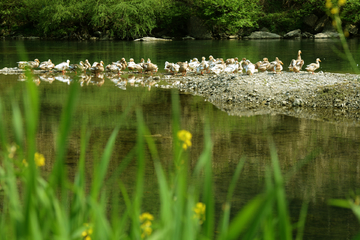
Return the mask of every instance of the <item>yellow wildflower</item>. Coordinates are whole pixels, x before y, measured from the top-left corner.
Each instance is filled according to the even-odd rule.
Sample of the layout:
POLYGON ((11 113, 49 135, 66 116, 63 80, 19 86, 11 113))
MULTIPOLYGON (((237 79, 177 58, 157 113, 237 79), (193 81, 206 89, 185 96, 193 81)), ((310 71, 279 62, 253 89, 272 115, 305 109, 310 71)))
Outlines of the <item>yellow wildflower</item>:
POLYGON ((335 15, 335 14, 339 13, 339 8, 337 7, 335 7, 331 9, 331 14, 335 15))
POLYGON ((141 222, 146 221, 144 220, 148 220, 150 221, 154 220, 154 219, 153 215, 147 212, 144 213, 139 216, 141 217, 139 217, 141 222))
POLYGON ((325 7, 329 9, 333 6, 332 2, 330 1, 326 1, 325 7))
POLYGON ((154 219, 153 215, 147 212, 144 213, 139 216, 141 223, 140 229, 141 227, 141 237, 142 239, 146 238, 146 237, 151 235, 152 231, 152 227, 151 229, 152 222, 150 221, 154 220, 154 219))
POLYGON ((84 227, 85 226, 88 228, 82 232, 82 236, 84 240, 91 240, 91 236, 90 236, 93 232, 93 230, 91 226, 90 228, 88 223, 84 223, 84 227))
POLYGON ((346 2, 346 0, 338 0, 338 5, 341 6, 345 4, 346 2))
POLYGON ((184 150, 187 150, 187 148, 192 146, 191 140, 192 136, 192 135, 189 131, 185 130, 180 130, 177 134, 178 138, 183 142, 182 146, 184 150))
POLYGON ((194 213, 194 218, 199 220, 200 224, 202 224, 205 220, 206 205, 204 203, 200 202, 198 202, 195 206, 193 210, 195 214, 194 213))
POLYGON ((34 158, 35 162, 37 166, 44 166, 45 164, 45 160, 44 155, 36 152, 34 158))

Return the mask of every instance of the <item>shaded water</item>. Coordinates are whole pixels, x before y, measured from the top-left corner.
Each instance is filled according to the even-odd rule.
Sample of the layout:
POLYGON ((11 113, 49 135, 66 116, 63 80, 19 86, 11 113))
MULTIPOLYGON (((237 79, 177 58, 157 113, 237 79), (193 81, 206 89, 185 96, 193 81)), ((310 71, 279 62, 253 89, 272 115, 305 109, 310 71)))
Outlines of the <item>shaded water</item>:
MULTIPOLYGON (((359 225, 351 211, 327 206, 326 200, 333 198, 346 198, 350 192, 360 188, 360 150, 359 127, 340 123, 334 124, 279 115, 275 116, 270 115, 246 117, 228 116, 201 98, 184 94, 180 96, 181 104, 182 128, 189 130, 193 135, 193 145, 190 150, 191 163, 193 167, 203 148, 203 127, 206 119, 210 121, 213 144, 213 166, 216 202, 216 208, 220 212, 235 167, 241 157, 246 155, 246 162, 233 199, 233 212, 238 211, 249 199, 262 192, 265 170, 270 164, 269 146, 268 141, 269 136, 274 140, 278 153, 282 170, 286 174, 301 160, 311 155, 309 163, 288 180, 286 188, 290 209, 294 222, 297 218, 303 201, 310 201, 304 239, 349 239, 359 231, 359 225)), ((122 57, 138 59, 149 57, 162 68, 164 61, 181 61, 196 57, 212 55, 216 57, 246 57, 255 62, 265 56, 272 58, 279 57, 285 64, 296 57, 297 50, 301 49, 306 63, 319 56, 322 60, 321 71, 344 72, 351 72, 345 61, 341 61, 330 49, 336 40, 318 41, 294 41, 272 40, 270 41, 203 41, 152 43, 112 42, 23 42, 28 53, 29 59, 38 58, 42 61, 51 58, 55 63, 70 59, 73 63, 88 58, 90 62, 102 60, 106 63, 117 60, 122 57)), ((120 119, 120 114, 130 103, 141 107, 146 123, 155 139, 164 168, 172 168, 171 115, 171 91, 166 89, 135 87, 128 86, 126 91, 120 89, 107 79, 101 86, 94 84, 85 85, 81 88, 78 105, 73 122, 74 127, 69 142, 69 152, 67 162, 71 177, 76 166, 80 151, 80 128, 86 115, 92 132, 87 157, 87 174, 91 176, 93 169, 93 161, 99 159, 103 148, 112 131, 120 119)), ((54 153, 55 132, 60 120, 61 110, 69 89, 67 84, 56 80, 52 83, 42 82, 38 86, 41 97, 41 112, 38 139, 38 151, 44 154, 48 161, 45 170, 50 172, 54 153)), ((134 146, 136 139, 136 124, 132 121, 128 121, 119 134, 111 161, 110 174, 134 146)), ((144 210, 156 213, 158 204, 157 183, 151 161, 146 172, 144 210)), ((18 42, 5 41, 0 43, 1 49, 0 67, 14 67, 19 59, 16 49, 18 42)), ((2 98, 10 106, 8 92, 24 86, 16 75, 0 75, 0 90, 2 98)), ((136 165, 132 162, 121 179, 130 191, 133 187, 136 165)), ((353 39, 350 45, 354 53, 359 53, 357 39, 353 39)), ((133 111, 128 119, 136 120, 133 111)), ((21 94, 17 94, 12 98, 21 99, 21 94)))

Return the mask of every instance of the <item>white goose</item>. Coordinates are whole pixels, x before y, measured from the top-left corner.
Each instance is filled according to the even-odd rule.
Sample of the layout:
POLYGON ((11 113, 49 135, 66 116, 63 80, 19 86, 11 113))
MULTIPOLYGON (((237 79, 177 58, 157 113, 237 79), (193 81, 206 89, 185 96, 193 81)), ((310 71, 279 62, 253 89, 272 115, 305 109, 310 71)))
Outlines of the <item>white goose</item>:
POLYGON ((59 64, 58 64, 53 68, 59 71, 62 71, 64 73, 66 69, 67 69, 69 68, 70 60, 67 60, 67 62, 63 62, 59 64))
POLYGON ((314 71, 318 69, 320 67, 320 63, 321 61, 318 57, 316 60, 316 63, 312 63, 306 66, 308 67, 304 68, 309 72, 312 72, 310 73, 314 74, 314 71))

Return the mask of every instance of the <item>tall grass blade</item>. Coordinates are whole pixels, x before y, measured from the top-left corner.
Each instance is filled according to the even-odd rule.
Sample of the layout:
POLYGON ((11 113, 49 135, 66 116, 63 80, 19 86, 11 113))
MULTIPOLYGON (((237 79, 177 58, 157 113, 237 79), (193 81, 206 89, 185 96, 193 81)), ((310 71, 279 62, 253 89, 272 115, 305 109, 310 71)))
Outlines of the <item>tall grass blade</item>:
POLYGON ((270 145, 270 151, 273 169, 275 186, 276 193, 277 207, 278 214, 279 220, 279 233, 280 239, 291 239, 291 229, 289 216, 288 212, 287 207, 286 197, 284 187, 283 180, 277 155, 275 147, 272 141, 270 140, 269 139, 270 145))
POLYGON ((242 157, 236 167, 235 172, 230 183, 226 199, 225 208, 222 219, 220 229, 220 238, 223 236, 228 229, 229 227, 230 218, 231 200, 237 183, 240 176, 240 174, 245 162, 245 157, 242 157))
POLYGON ((296 240, 302 240, 304 232, 306 219, 308 207, 308 202, 304 202, 302 206, 300 211, 300 215, 299 220, 297 226, 297 231, 296 240))
POLYGON ((205 141, 204 143, 205 147, 205 151, 209 151, 205 154, 207 158, 205 165, 204 189, 203 194, 204 198, 204 202, 206 206, 206 220, 204 223, 204 228, 205 236, 209 239, 213 239, 215 218, 214 199, 213 178, 212 171, 212 144, 210 130, 210 125, 208 120, 205 125, 204 131, 205 141))
POLYGON ((56 154, 55 163, 49 180, 50 184, 50 187, 54 188, 56 186, 65 186, 66 177, 65 166, 65 162, 67 150, 67 140, 71 129, 72 117, 74 113, 77 101, 79 90, 79 86, 76 84, 71 84, 70 87, 68 97, 64 106, 61 117, 59 133, 56 142, 56 154))
POLYGON ((116 138, 119 131, 119 127, 116 127, 113 131, 107 143, 100 161, 95 169, 92 187, 91 192, 91 197, 96 200, 100 192, 102 184, 103 185, 106 174, 111 157, 112 152, 114 147, 116 138))

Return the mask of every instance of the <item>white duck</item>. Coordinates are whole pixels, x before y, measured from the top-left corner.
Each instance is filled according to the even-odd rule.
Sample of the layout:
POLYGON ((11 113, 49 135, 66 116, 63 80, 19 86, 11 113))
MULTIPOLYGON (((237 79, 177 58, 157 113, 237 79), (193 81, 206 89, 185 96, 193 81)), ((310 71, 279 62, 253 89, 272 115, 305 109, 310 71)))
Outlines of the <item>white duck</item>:
POLYGON ((167 61, 165 63, 165 67, 164 69, 168 72, 169 72, 175 75, 176 74, 179 72, 180 66, 179 64, 175 63, 171 63, 167 61))
POLYGON ((205 59, 205 57, 202 57, 202 61, 198 66, 196 69, 196 73, 198 74, 202 74, 202 75, 209 70, 209 64, 205 59))
POLYGON ((211 73, 213 73, 217 74, 217 75, 221 73, 225 70, 226 66, 225 62, 224 62, 222 58, 220 61, 214 64, 211 64, 213 65, 209 68, 211 73))
POLYGON ((188 65, 190 71, 195 72, 197 67, 201 64, 200 63, 197 58, 192 58, 194 59, 191 59, 188 65))
POLYGON ((321 61, 318 57, 316 60, 316 63, 312 63, 306 66, 308 67, 304 68, 309 72, 312 72, 310 73, 314 74, 314 71, 318 69, 320 67, 320 63, 321 61))
POLYGON ((31 69, 39 67, 40 61, 37 59, 33 60, 35 61, 21 61, 17 62, 18 64, 18 68, 22 69, 29 68, 31 69))
POLYGON ((242 66, 245 71, 247 75, 253 75, 255 72, 255 66, 254 64, 249 61, 251 60, 244 60, 244 58, 242 62, 242 66))
POLYGON ((67 62, 63 62, 61 63, 56 65, 54 68, 55 69, 59 71, 62 71, 64 75, 65 70, 69 68, 70 60, 65 61, 67 62))
POLYGON ((188 62, 186 61, 184 62, 178 62, 177 65, 179 65, 179 69, 178 71, 182 73, 183 76, 186 76, 188 69, 188 62))
POLYGON ((54 62, 53 64, 50 58, 48 61, 41 62, 39 65, 39 68, 42 70, 49 71, 49 70, 51 71, 55 66, 54 62))
POLYGON ((239 71, 240 65, 238 61, 236 59, 234 63, 231 63, 227 64, 225 70, 224 68, 224 72, 235 73, 237 73, 239 71))

